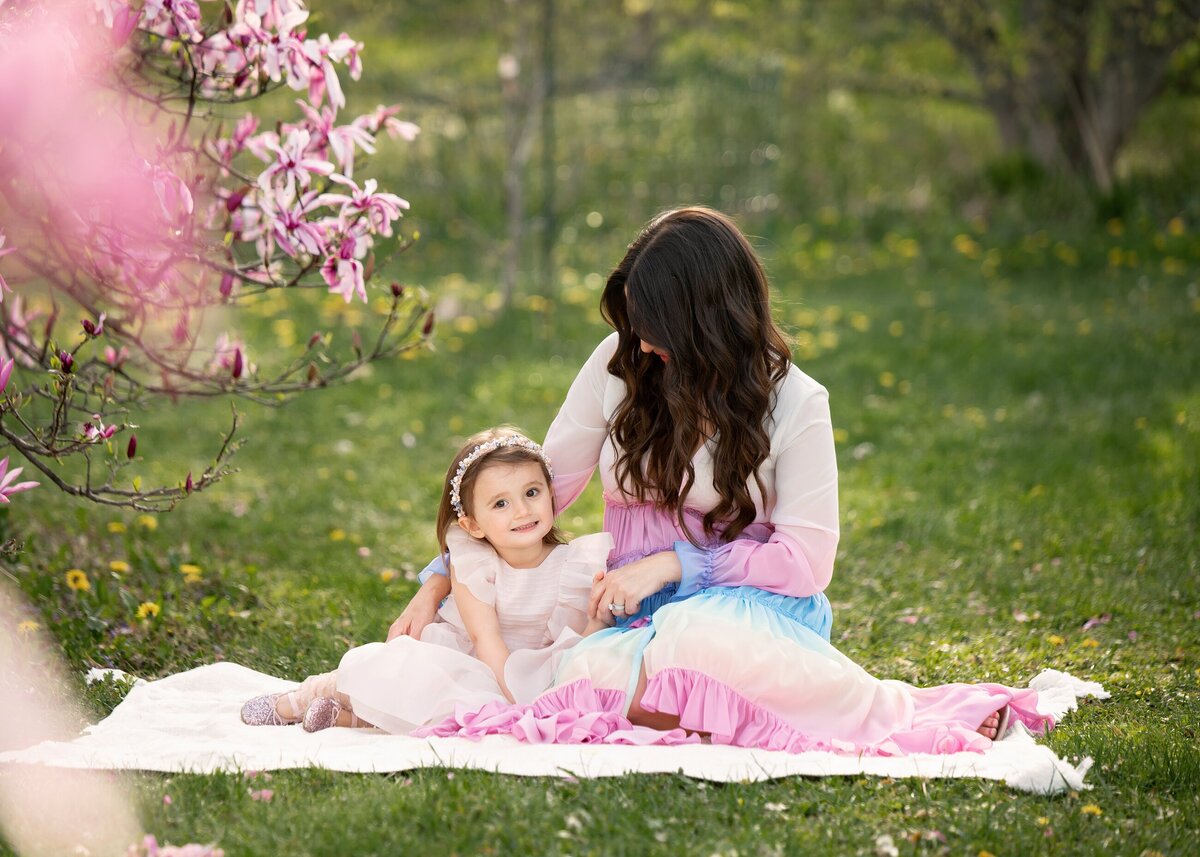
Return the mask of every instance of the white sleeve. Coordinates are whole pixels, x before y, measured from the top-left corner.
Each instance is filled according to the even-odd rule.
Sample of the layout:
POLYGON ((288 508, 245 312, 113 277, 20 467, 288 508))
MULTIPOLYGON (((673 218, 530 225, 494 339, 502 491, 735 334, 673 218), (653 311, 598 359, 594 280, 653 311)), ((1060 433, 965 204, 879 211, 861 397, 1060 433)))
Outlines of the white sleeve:
POLYGON ((570 388, 559 412, 548 430, 544 446, 554 468, 554 484, 557 512, 562 513, 585 489, 599 461, 600 452, 607 435, 608 427, 603 408, 605 390, 610 378, 607 366, 617 347, 618 335, 615 331, 602 341, 585 363, 570 388))

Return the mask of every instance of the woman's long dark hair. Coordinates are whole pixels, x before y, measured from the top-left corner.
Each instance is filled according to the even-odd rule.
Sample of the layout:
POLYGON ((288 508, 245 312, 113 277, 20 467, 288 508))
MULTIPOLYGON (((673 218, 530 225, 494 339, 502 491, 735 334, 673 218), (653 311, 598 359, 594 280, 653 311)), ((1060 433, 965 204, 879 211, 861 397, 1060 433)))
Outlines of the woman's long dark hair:
POLYGON ((757 469, 769 455, 770 444, 766 419, 774 404, 775 388, 788 373, 791 351, 770 315, 768 278, 748 241, 728 217, 705 207, 689 207, 666 212, 647 224, 608 279, 600 304, 604 316, 620 335, 617 348, 607 370, 626 384, 627 395, 614 414, 608 431, 618 451, 615 472, 618 485, 642 502, 652 499, 660 508, 673 512, 690 541, 698 542, 684 519, 684 507, 695 478, 692 458, 702 442, 715 438, 713 482, 721 501, 703 517, 703 530, 711 538, 720 523, 725 538, 735 538, 757 515, 747 482, 753 477, 762 495, 766 493, 757 469), (668 362, 640 350, 641 340, 667 352, 668 362))

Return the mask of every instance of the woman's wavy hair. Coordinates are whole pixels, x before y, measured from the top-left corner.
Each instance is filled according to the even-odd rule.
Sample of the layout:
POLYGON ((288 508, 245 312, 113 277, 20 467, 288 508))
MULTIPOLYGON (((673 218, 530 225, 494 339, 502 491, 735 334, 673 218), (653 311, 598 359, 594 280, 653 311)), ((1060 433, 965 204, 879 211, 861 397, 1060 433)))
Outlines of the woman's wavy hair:
MULTIPOLYGON (((522 431, 510 426, 500 426, 478 432, 469 437, 453 458, 443 483, 436 521, 436 529, 441 552, 445 554, 448 550, 446 537, 450 527, 457 526, 457 514, 453 508, 451 498, 453 478, 461 461, 479 446, 490 441, 516 436, 527 437, 522 431)), ((473 515, 474 501, 474 488, 480 474, 490 466, 524 463, 537 463, 541 468, 549 488, 552 480, 545 463, 536 453, 519 446, 504 446, 485 454, 470 465, 463 476, 459 491, 463 509, 466 515, 473 515)), ((543 538, 543 544, 556 545, 565 543, 565 539, 558 526, 554 525, 543 538)), ((557 516, 556 505, 554 511, 557 516)))
POLYGON ((771 319, 767 276, 750 243, 727 216, 705 207, 686 207, 663 213, 646 225, 608 279, 600 302, 603 315, 619 334, 617 350, 608 365, 608 372, 626 383, 627 395, 610 420, 609 434, 618 452, 615 473, 618 485, 627 493, 673 513, 690 541, 699 543, 684 519, 684 508, 695 479, 692 458, 702 442, 715 439, 713 482, 721 500, 703 519, 704 534, 711 538, 721 524, 724 538, 734 538, 755 519, 756 510, 748 485, 752 477, 765 495, 758 469, 770 453, 767 417, 773 408, 776 387, 789 372, 790 352, 787 341, 771 319), (641 340, 667 352, 667 362, 640 350, 641 340))

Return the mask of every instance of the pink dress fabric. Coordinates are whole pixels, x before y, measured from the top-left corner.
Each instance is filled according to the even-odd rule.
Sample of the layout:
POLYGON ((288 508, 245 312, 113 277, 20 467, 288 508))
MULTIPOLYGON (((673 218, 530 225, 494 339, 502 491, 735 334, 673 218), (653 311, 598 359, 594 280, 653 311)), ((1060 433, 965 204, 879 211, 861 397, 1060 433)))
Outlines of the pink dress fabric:
MULTIPOLYGON (((748 482, 758 510, 755 522, 731 542, 713 538, 698 548, 688 542, 677 521, 651 504, 639 503, 616 486, 608 422, 626 390, 605 368, 616 347, 615 333, 602 343, 578 375, 545 441, 556 467, 555 489, 561 508, 578 497, 598 466, 605 493, 604 529, 615 539, 610 569, 659 551, 675 549, 683 566, 683 581, 644 601, 639 614, 574 646, 557 665, 552 687, 527 705, 461 705, 427 734, 477 736, 508 733, 524 741, 604 742, 626 740, 633 727, 625 717, 643 672, 646 683, 640 703, 644 709, 677 716, 683 731, 707 734, 713 743, 789 751, 823 750, 886 755, 983 751, 993 743, 976 731, 987 716, 1009 704, 1015 717, 1036 732, 1054 724, 1035 691, 992 684, 953 684, 924 688, 872 676, 829 644, 830 608, 822 591, 831 577, 838 538, 836 462, 826 390, 794 366, 778 390, 767 424, 772 450, 758 472, 764 487, 748 482)), ((686 516, 692 530, 719 499, 712 481, 712 446, 707 443, 693 458, 696 475, 686 516)), ((642 731, 637 742, 677 743, 681 733, 642 731)))

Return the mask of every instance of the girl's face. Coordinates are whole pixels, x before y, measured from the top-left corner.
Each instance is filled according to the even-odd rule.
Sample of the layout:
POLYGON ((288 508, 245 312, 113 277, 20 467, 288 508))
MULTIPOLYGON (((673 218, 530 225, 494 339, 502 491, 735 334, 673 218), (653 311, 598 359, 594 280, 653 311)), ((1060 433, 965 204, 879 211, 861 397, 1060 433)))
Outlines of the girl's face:
POLYGON ((510 555, 524 558, 542 546, 544 538, 554 525, 554 515, 552 495, 541 464, 534 462, 522 462, 513 464, 487 464, 475 479, 470 514, 459 520, 460 526, 475 538, 486 539, 505 560, 510 555))

